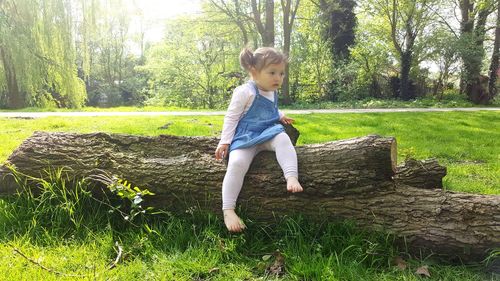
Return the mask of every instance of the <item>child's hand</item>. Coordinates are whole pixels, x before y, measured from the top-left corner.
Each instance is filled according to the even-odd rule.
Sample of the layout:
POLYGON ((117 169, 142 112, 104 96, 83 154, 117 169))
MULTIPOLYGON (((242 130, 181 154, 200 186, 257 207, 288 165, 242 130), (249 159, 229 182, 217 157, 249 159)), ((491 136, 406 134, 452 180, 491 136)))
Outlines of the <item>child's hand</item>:
POLYGON ((284 116, 280 119, 280 121, 281 123, 286 124, 292 124, 294 121, 294 119, 284 116))
POLYGON ((229 144, 219 144, 215 152, 215 156, 216 160, 221 160, 226 157, 226 156, 228 152, 229 144))

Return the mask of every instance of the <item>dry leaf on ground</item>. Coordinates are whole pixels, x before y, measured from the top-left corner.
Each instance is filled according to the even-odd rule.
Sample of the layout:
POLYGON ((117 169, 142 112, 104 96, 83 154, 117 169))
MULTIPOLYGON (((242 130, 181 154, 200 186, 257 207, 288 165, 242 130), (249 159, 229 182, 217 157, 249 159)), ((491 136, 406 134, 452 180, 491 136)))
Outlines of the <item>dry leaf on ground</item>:
POLYGON ((416 271, 415 273, 422 276, 431 277, 430 273, 429 272, 428 266, 426 265, 419 267, 416 271))
POLYGON ((266 274, 273 275, 277 277, 283 275, 285 272, 284 258, 282 254, 278 251, 277 251, 273 253, 273 255, 275 259, 273 264, 266 269, 266 274))

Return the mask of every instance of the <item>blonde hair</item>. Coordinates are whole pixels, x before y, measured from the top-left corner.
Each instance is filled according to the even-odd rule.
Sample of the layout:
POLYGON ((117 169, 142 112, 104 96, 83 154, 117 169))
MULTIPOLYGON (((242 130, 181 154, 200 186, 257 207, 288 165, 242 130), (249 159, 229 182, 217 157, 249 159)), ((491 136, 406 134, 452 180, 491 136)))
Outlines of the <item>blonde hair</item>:
POLYGON ((245 70, 249 72, 253 66, 259 72, 264 68, 271 64, 278 64, 283 63, 288 64, 288 57, 277 49, 270 47, 262 47, 253 51, 248 48, 244 48, 240 53, 240 64, 245 70))

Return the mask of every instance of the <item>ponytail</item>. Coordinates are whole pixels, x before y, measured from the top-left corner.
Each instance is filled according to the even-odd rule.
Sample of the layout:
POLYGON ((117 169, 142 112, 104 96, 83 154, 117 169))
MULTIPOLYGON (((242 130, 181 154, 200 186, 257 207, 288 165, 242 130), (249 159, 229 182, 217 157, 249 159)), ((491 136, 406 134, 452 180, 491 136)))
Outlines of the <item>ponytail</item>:
POLYGON ((240 58, 239 56, 240 62, 240 64, 244 70, 245 69, 248 73, 252 67, 255 67, 255 60, 254 55, 252 50, 248 48, 244 48, 240 53, 240 58))

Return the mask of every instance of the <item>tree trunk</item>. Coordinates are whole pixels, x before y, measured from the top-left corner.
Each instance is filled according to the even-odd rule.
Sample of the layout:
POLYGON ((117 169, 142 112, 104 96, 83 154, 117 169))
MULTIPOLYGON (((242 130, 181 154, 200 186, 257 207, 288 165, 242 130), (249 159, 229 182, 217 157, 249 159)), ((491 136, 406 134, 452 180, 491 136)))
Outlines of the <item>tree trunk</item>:
POLYGON ((266 42, 263 42, 265 46, 274 47, 275 43, 274 16, 274 0, 266 0, 265 31, 266 29, 266 42))
POLYGON ((281 89, 282 91, 282 97, 283 99, 282 104, 285 105, 290 105, 292 102, 290 95, 290 76, 289 78, 290 69, 288 63, 285 67, 285 74, 282 85, 281 89))
POLYGON ((9 56, 4 49, 0 45, 0 58, 2 61, 5 74, 5 78, 7 83, 7 108, 17 109, 18 108, 22 108, 25 106, 25 102, 23 94, 19 89, 16 72, 11 60, 9 56))
MULTIPOLYGON (((300 0, 296 0, 292 9, 292 0, 282 0, 281 4, 283 12, 283 52, 288 55, 290 54, 291 37, 291 33, 293 28, 293 25, 297 10, 300 0)), ((282 86, 283 104, 288 105, 292 102, 290 98, 289 89, 290 88, 289 83, 289 65, 287 64, 285 68, 285 75, 282 86)))
POLYGON ((252 0, 251 3, 254 22, 260 35, 262 39, 262 45, 268 47, 274 47, 275 34, 274 29, 274 0, 265 0, 265 22, 263 25, 261 17, 260 0, 258 4, 256 0, 252 0))
POLYGON ((357 24, 356 20, 356 16, 354 12, 356 4, 356 1, 348 0, 328 0, 330 1, 321 0, 318 2, 313 1, 314 4, 320 9, 323 20, 326 24, 323 33, 323 38, 331 42, 330 51, 332 55, 334 65, 342 63, 348 63, 350 60, 350 53, 349 48, 355 44, 355 28, 357 24))
POLYGON ((470 46, 466 51, 462 51, 463 68, 461 78, 461 91, 464 91, 468 99, 474 103, 479 104, 487 104, 490 100, 490 96, 488 93, 488 85, 484 86, 483 79, 481 76, 481 72, 485 50, 484 52, 485 27, 488 15, 491 13, 489 6, 485 5, 478 8, 477 17, 470 17, 474 9, 474 2, 467 0, 460 0, 460 8, 462 17, 461 22, 461 39, 470 46))
MULTIPOLYGON (((300 177, 305 192, 297 194, 287 193, 283 176, 273 153, 265 152, 258 155, 249 169, 239 201, 246 217, 262 221, 273 220, 274 216, 301 214, 311 219, 354 219, 360 227, 386 231, 406 240, 410 249, 418 252, 423 249, 451 258, 459 258, 464 261, 479 261, 487 255, 489 249, 500 246, 500 196, 448 192, 438 189, 446 170, 434 161, 420 162, 409 162, 396 172, 396 139, 374 136, 297 147, 300 177)), ((217 138, 164 136, 150 137, 98 133, 92 134, 48 133, 37 132, 26 140, 9 158, 7 162, 26 175, 40 177, 48 167, 69 167, 68 174, 74 177, 87 177, 105 172, 127 180, 137 186, 148 189, 156 194, 149 199, 149 204, 174 211, 183 212, 194 207, 221 213, 221 185, 226 169, 224 163, 215 161, 212 153, 218 142, 217 138)), ((0 192, 11 193, 17 188, 11 177, 7 176, 9 169, 5 166, 0 168, 0 192)))
POLYGON ((499 67, 500 51, 500 0, 497 3, 497 19, 496 23, 494 43, 492 55, 489 72, 489 95, 492 100, 496 95, 498 90, 496 86, 498 71, 499 67))
MULTIPOLYGON (((466 37, 471 35, 473 30, 474 24, 474 20, 470 18, 469 14, 472 13, 474 7, 474 3, 470 3, 470 0, 459 0, 459 5, 461 17, 460 24, 460 38, 462 41, 466 41, 466 37)), ((467 77, 467 73, 469 73, 468 69, 470 68, 471 63, 469 60, 467 55, 462 52, 461 56, 463 64, 463 69, 461 70, 460 85, 460 93, 463 94, 465 93, 467 97, 468 96, 465 89, 467 77)), ((461 43, 464 44, 464 42, 461 43)))
POLYGON ((410 74, 411 64, 412 60, 411 51, 405 51, 401 53, 401 70, 400 95, 403 101, 404 100, 409 100, 413 98, 414 98, 413 93, 410 92, 410 74))

